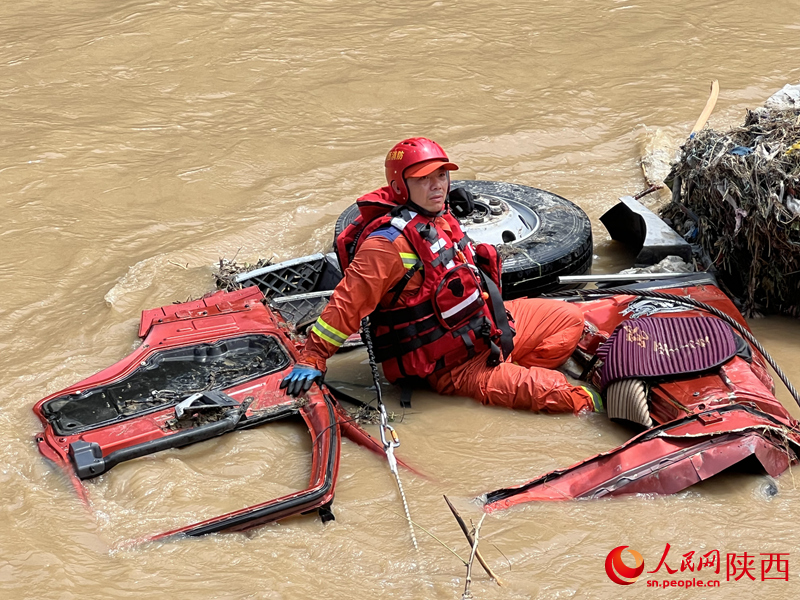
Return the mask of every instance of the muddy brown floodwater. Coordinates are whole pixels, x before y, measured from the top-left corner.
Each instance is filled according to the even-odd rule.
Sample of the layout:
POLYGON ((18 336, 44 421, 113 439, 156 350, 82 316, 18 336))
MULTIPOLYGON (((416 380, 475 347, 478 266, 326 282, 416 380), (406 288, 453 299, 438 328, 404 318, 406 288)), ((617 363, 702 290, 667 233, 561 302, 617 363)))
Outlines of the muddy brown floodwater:
MULTIPOLYGON (((207 293, 213 263, 221 257, 285 259, 328 248, 336 216, 357 197, 382 184, 382 159, 393 142, 415 134, 434 137, 462 167, 459 177, 510 181, 551 190, 580 204, 595 222, 595 273, 629 267, 632 257, 612 243, 596 219, 622 195, 642 190, 641 153, 655 140, 677 148, 705 103, 710 80, 719 79, 722 91, 710 126, 730 126, 786 83, 800 83, 800 3, 796 0, 731 3, 678 0, 674 2, 470 0, 451 2, 147 0, 49 2, 21 0, 0 5, 0 192, 2 196, 0 342, 0 598, 70 599, 75 598, 461 598, 466 570, 452 554, 422 532, 420 553, 413 552, 392 478, 382 460, 345 441, 332 523, 304 516, 249 532, 117 549, 127 539, 268 498, 305 483, 309 441, 298 427, 270 426, 123 465, 89 484, 94 513, 89 515, 65 481, 46 465, 32 442, 39 426, 30 409, 37 400, 118 360, 134 348, 140 310, 207 293)), ((485 555, 507 584, 500 589, 476 569, 472 589, 476 599, 635 598, 647 593, 674 598, 793 598, 800 565, 800 495, 792 473, 783 474, 772 497, 766 476, 726 474, 673 496, 530 505, 487 517, 481 535, 485 555), (644 555, 646 570, 655 569, 667 543, 672 547, 666 563, 679 570, 682 554, 713 550, 754 556, 754 580, 722 581, 720 589, 645 590, 644 580, 623 588, 611 582, 604 573, 604 558, 615 546, 628 545, 644 555), (788 553, 790 581, 760 581, 761 553, 788 553)), ((396 427, 403 441, 398 453, 429 476, 402 475, 413 518, 466 557, 467 547, 442 499, 444 492, 473 520, 480 515, 473 497, 611 448, 630 435, 601 416, 538 416, 482 407, 469 400, 420 394, 396 427)), ((800 323, 785 318, 752 321, 753 329, 795 382, 800 384, 800 323)), ((370 384, 363 352, 333 360, 330 377, 356 386, 370 384)), ((389 409, 399 410, 397 393, 387 390, 389 409)))

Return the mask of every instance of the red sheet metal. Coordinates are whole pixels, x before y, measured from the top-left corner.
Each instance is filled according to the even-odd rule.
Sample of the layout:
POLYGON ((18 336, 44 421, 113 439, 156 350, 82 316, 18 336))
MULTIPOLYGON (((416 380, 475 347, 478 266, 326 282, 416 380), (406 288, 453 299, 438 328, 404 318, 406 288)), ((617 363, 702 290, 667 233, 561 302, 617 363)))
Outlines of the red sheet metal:
POLYGON ((324 507, 332 502, 339 465, 341 434, 383 456, 383 446, 353 421, 324 386, 313 386, 301 403, 286 395, 279 387, 280 381, 291 369, 298 356, 294 342, 286 335, 283 322, 265 306, 259 288, 252 287, 230 293, 220 292, 196 301, 143 311, 139 332, 145 338, 139 348, 117 363, 90 377, 39 401, 32 409, 42 422, 45 430, 35 438, 41 453, 65 473, 86 505, 90 505, 87 492, 70 457, 70 446, 76 442, 95 444, 103 458, 119 451, 169 438, 181 432, 167 425, 175 415, 175 405, 118 419, 114 422, 86 428, 73 435, 58 434, 42 407, 50 400, 99 388, 124 380, 157 352, 252 334, 274 337, 291 358, 285 368, 226 389, 224 394, 247 407, 241 423, 253 423, 277 413, 298 414, 307 426, 312 443, 312 460, 310 480, 306 488, 294 493, 137 541, 155 540, 180 535, 194 536, 219 531, 240 530, 324 507))
POLYGON ((489 512, 532 501, 596 498, 626 494, 673 494, 714 475, 750 456, 755 456, 770 475, 777 476, 797 459, 800 437, 790 432, 777 420, 741 405, 730 405, 718 411, 708 411, 678 420, 673 423, 646 431, 610 452, 599 454, 565 469, 551 472, 520 486, 502 489, 487 494, 485 510, 489 512))
MULTIPOLYGON (((489 512, 531 501, 594 498, 638 493, 671 494, 712 476, 749 457, 755 457, 767 473, 776 477, 797 460, 800 443, 800 428, 774 395, 774 384, 767 371, 764 358, 752 347, 752 363, 736 355, 718 369, 698 374, 677 375, 651 381, 650 413, 657 426, 640 434, 621 446, 568 467, 550 472, 519 486, 499 489, 485 495, 485 509, 489 512)), ((586 358, 591 358, 620 323, 629 317, 623 314, 636 296, 619 295, 581 303, 587 323, 587 329, 579 345, 586 358)), ((660 290, 666 293, 691 297, 721 310, 746 327, 746 322, 728 298, 714 286, 704 285, 660 290)), ((673 319, 708 315, 700 309, 693 308, 682 312, 658 314, 673 319)), ((599 377, 595 372, 594 383, 599 384, 599 377)))
MULTIPOLYGON (((752 363, 736 356, 713 372, 679 376, 653 382, 650 401, 650 414, 658 425, 617 448, 512 488, 505 488, 487 494, 486 510, 491 511, 529 501, 603 497, 634 493, 673 493, 709 477, 749 457, 755 457, 771 476, 781 473, 796 459, 800 442, 800 427, 773 395, 774 386, 762 357, 754 349, 752 363)), ((70 461, 70 444, 77 441, 96 444, 103 457, 140 444, 157 443, 178 433, 166 425, 174 415, 174 405, 88 429, 74 435, 57 434, 41 407, 51 399, 101 387, 124 379, 157 352, 252 334, 276 337, 291 359, 284 369, 224 390, 250 419, 271 411, 294 411, 303 418, 312 440, 312 472, 307 489, 247 508, 146 538, 152 540, 178 535, 200 535, 214 531, 239 530, 326 506, 332 500, 339 463, 341 434, 379 454, 384 454, 381 444, 353 422, 324 387, 313 386, 305 403, 298 404, 277 388, 298 356, 294 341, 284 334, 284 323, 264 306, 260 292, 254 287, 231 293, 219 292, 201 300, 144 311, 139 331, 145 338, 141 346, 129 356, 97 374, 40 401, 33 409, 44 425, 44 432, 36 437, 40 452, 65 471, 88 506, 87 494, 70 461)), ((579 347, 588 359, 626 317, 622 313, 635 296, 622 295, 581 303, 588 325, 579 347)), ((714 286, 696 286, 667 290, 707 302, 747 326, 731 302, 714 286)), ((671 318, 704 315, 699 309, 665 315, 671 318)))

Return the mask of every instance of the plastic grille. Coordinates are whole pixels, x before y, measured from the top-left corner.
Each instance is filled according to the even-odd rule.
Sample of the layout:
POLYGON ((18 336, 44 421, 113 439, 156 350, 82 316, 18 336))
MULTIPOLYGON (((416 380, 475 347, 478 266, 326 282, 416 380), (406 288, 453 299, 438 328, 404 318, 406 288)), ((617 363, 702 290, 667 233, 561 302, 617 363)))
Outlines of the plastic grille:
POLYGON ((281 317, 288 322, 294 324, 296 331, 301 331, 315 321, 326 306, 332 292, 329 291, 310 294, 291 296, 280 298, 270 302, 270 307, 280 313, 281 317))
POLYGON ((324 257, 317 260, 295 264, 277 265, 281 268, 255 274, 241 281, 244 285, 257 285, 267 299, 277 296, 284 296, 307 293, 314 291, 324 267, 325 261, 324 257))

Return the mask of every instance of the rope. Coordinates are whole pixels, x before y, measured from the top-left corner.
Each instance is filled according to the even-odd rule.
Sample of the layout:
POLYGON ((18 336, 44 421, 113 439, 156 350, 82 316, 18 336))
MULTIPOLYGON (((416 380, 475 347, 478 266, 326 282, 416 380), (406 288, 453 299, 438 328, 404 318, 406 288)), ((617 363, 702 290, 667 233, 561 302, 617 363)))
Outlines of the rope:
POLYGON ((399 475, 396 459, 394 455, 394 448, 399 446, 399 440, 395 431, 388 423, 388 418, 383 400, 378 370, 369 328, 369 317, 363 317, 361 324, 362 330, 376 391, 377 402, 380 413, 380 437, 389 463, 390 469, 394 476, 400 494, 415 550, 419 550, 414 528, 406 498, 399 475), (388 431, 392 440, 387 440, 386 435, 388 431))

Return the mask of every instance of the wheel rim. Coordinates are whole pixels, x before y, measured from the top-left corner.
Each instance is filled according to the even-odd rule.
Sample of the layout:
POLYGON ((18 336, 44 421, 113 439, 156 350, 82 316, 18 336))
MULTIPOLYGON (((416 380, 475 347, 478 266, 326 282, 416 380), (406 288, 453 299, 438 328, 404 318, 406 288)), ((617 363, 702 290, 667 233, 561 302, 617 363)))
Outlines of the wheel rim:
POLYGON ((515 201, 488 194, 483 193, 475 195, 475 209, 467 216, 459 219, 462 227, 476 243, 487 243, 495 245, 507 244, 521 241, 537 232, 541 225, 541 221, 537 213, 529 207, 515 201))

